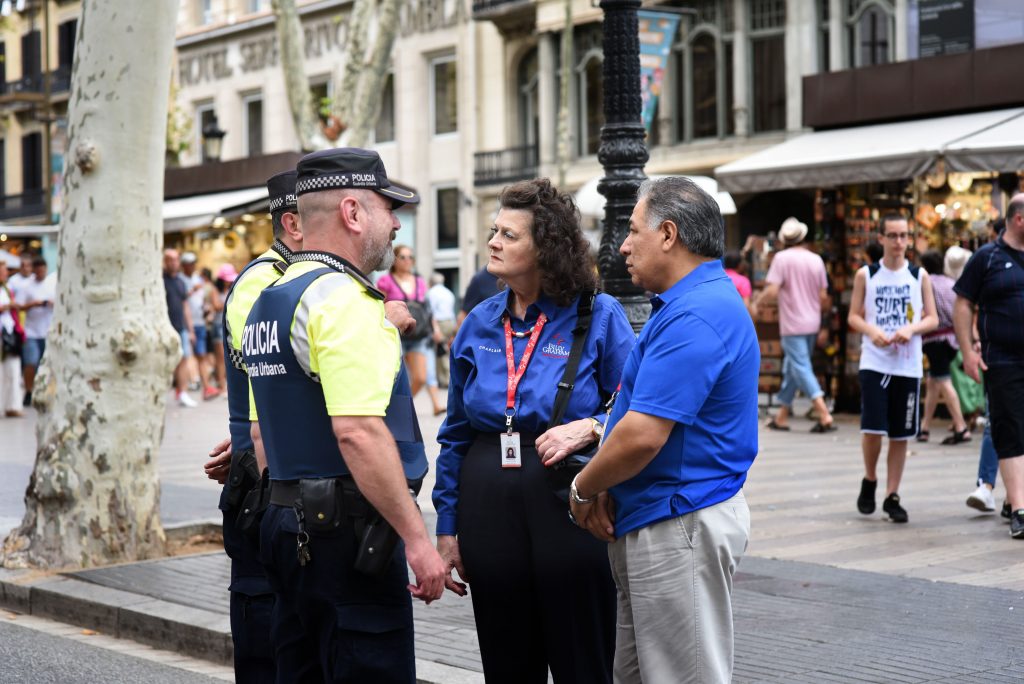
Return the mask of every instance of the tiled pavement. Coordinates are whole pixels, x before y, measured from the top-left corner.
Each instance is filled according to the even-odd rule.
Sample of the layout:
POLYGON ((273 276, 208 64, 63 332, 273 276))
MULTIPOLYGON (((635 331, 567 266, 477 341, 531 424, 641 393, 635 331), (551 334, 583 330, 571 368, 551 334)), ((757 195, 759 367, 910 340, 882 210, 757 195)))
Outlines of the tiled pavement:
MULTIPOLYGON (((964 498, 973 488, 978 442, 953 447, 913 444, 901 493, 912 522, 899 526, 886 522, 883 515, 861 516, 853 508, 862 471, 856 420, 847 416, 837 434, 807 435, 811 423, 797 419, 792 433, 761 432, 761 450, 745 488, 753 520, 751 545, 736 580, 737 681, 1024 682, 1024 640, 1021 613, 1024 603, 1023 544, 1008 538, 1007 527, 993 515, 979 515, 964 506, 964 498)), ((132 637, 137 615, 162 607, 186 623, 189 609, 207 637, 226 636, 226 562, 218 553, 89 571, 78 579, 50 580, 40 595, 40 606, 61 609, 46 592, 62 591, 82 597, 90 584, 110 602, 117 597, 136 603, 120 610, 119 634, 132 637)), ((214 518, 215 489, 196 479, 204 450, 217 439, 223 405, 215 403, 193 412, 170 408, 161 464, 164 491, 172 493, 170 510, 165 496, 165 519, 214 518)), ((451 683, 481 681, 470 601, 448 594, 440 603, 416 606, 417 650, 424 680, 451 683)), ((7 584, 0 599, 28 608, 32 590, 7 584)), ((440 422, 422 410, 423 433, 434 434, 440 422)), ((420 498, 424 511, 430 510, 428 481, 420 498)), ((24 450, 27 438, 4 441, 24 450)), ((0 434, 10 437, 4 420, 0 434)), ((0 463, 13 461, 9 450, 0 463)))

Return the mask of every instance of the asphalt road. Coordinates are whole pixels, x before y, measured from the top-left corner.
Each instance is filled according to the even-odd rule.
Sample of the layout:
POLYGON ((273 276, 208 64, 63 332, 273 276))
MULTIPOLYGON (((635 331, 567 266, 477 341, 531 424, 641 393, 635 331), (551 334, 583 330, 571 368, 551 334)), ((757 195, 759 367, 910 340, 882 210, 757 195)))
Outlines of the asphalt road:
POLYGON ((192 684, 211 683, 219 680, 128 654, 115 652, 66 637, 47 634, 7 621, 0 620, 0 680, 6 684, 87 684, 137 682, 149 684, 192 684))

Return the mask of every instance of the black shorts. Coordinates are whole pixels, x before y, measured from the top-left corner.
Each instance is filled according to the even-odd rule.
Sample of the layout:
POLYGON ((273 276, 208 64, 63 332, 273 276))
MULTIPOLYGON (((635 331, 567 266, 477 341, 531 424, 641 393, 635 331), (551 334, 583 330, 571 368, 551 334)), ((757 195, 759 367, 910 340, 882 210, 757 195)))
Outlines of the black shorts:
POLYGON ((991 367, 985 374, 984 381, 988 402, 992 439, 998 458, 1003 459, 1024 455, 1024 367, 1017 365, 1000 365, 991 367))
POLYGON ((929 362, 929 377, 936 379, 943 379, 951 376, 950 367, 956 355, 957 351, 944 339, 923 344, 923 351, 929 362))
POLYGON ((859 375, 861 390, 861 432, 865 433, 886 435, 892 440, 908 440, 914 437, 918 431, 920 379, 886 374, 870 370, 860 370, 859 375))

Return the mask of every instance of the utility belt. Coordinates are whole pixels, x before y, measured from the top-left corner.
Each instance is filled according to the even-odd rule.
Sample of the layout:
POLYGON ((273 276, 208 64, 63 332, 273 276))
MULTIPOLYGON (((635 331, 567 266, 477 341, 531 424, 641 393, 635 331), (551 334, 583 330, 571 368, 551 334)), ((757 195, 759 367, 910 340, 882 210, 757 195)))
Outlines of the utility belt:
POLYGON ((260 522, 269 503, 269 476, 266 470, 260 474, 254 451, 248 450, 232 452, 228 477, 225 484, 226 492, 227 515, 234 515, 236 528, 252 541, 258 541, 260 522))
POLYGON ((386 570, 399 540, 398 534, 362 494, 351 477, 311 478, 288 481, 272 481, 270 487, 269 503, 290 508, 294 511, 298 522, 297 557, 301 567, 312 561, 310 546, 312 535, 325 535, 336 531, 344 525, 351 525, 359 544, 353 566, 356 571, 369 575, 380 575, 386 570))

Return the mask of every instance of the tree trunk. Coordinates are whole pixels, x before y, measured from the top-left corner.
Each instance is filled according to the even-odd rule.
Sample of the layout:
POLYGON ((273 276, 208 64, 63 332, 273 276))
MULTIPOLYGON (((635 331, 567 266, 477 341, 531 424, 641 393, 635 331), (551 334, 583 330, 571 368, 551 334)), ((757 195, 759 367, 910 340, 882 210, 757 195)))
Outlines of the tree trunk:
POLYGON ((313 103, 308 80, 305 72, 303 31, 294 0, 272 0, 272 6, 276 19, 281 64, 285 80, 286 91, 295 129, 302 150, 307 152, 328 147, 327 141, 320 132, 314 104, 318 107, 320 103, 313 103))
POLYGON ((35 382, 34 401, 38 413, 36 463, 26 491, 24 522, 5 539, 3 561, 9 567, 81 567, 162 555, 165 539, 159 516, 159 485, 157 465, 169 378, 180 351, 178 338, 168 322, 161 272, 164 147, 172 50, 178 3, 174 0, 121 3, 85 0, 78 25, 69 112, 69 138, 55 316, 43 362, 35 382))
POLYGON ((564 7, 565 27, 562 34, 560 44, 561 57, 560 74, 560 99, 558 117, 556 158, 558 177, 558 187, 564 191, 568 166, 571 160, 570 118, 570 99, 573 68, 573 22, 572 0, 564 0, 564 7))
POLYGON ((391 62, 391 54, 398 30, 398 12, 399 0, 381 0, 378 13, 376 39, 369 62, 360 72, 359 86, 352 101, 349 126, 342 138, 342 146, 365 147, 380 112, 381 95, 391 62))
POLYGON ((375 7, 375 0, 355 0, 349 15, 344 65, 340 82, 335 82, 333 105, 333 111, 342 121, 349 128, 354 117, 356 94, 360 91, 366 53, 365 43, 375 7))

